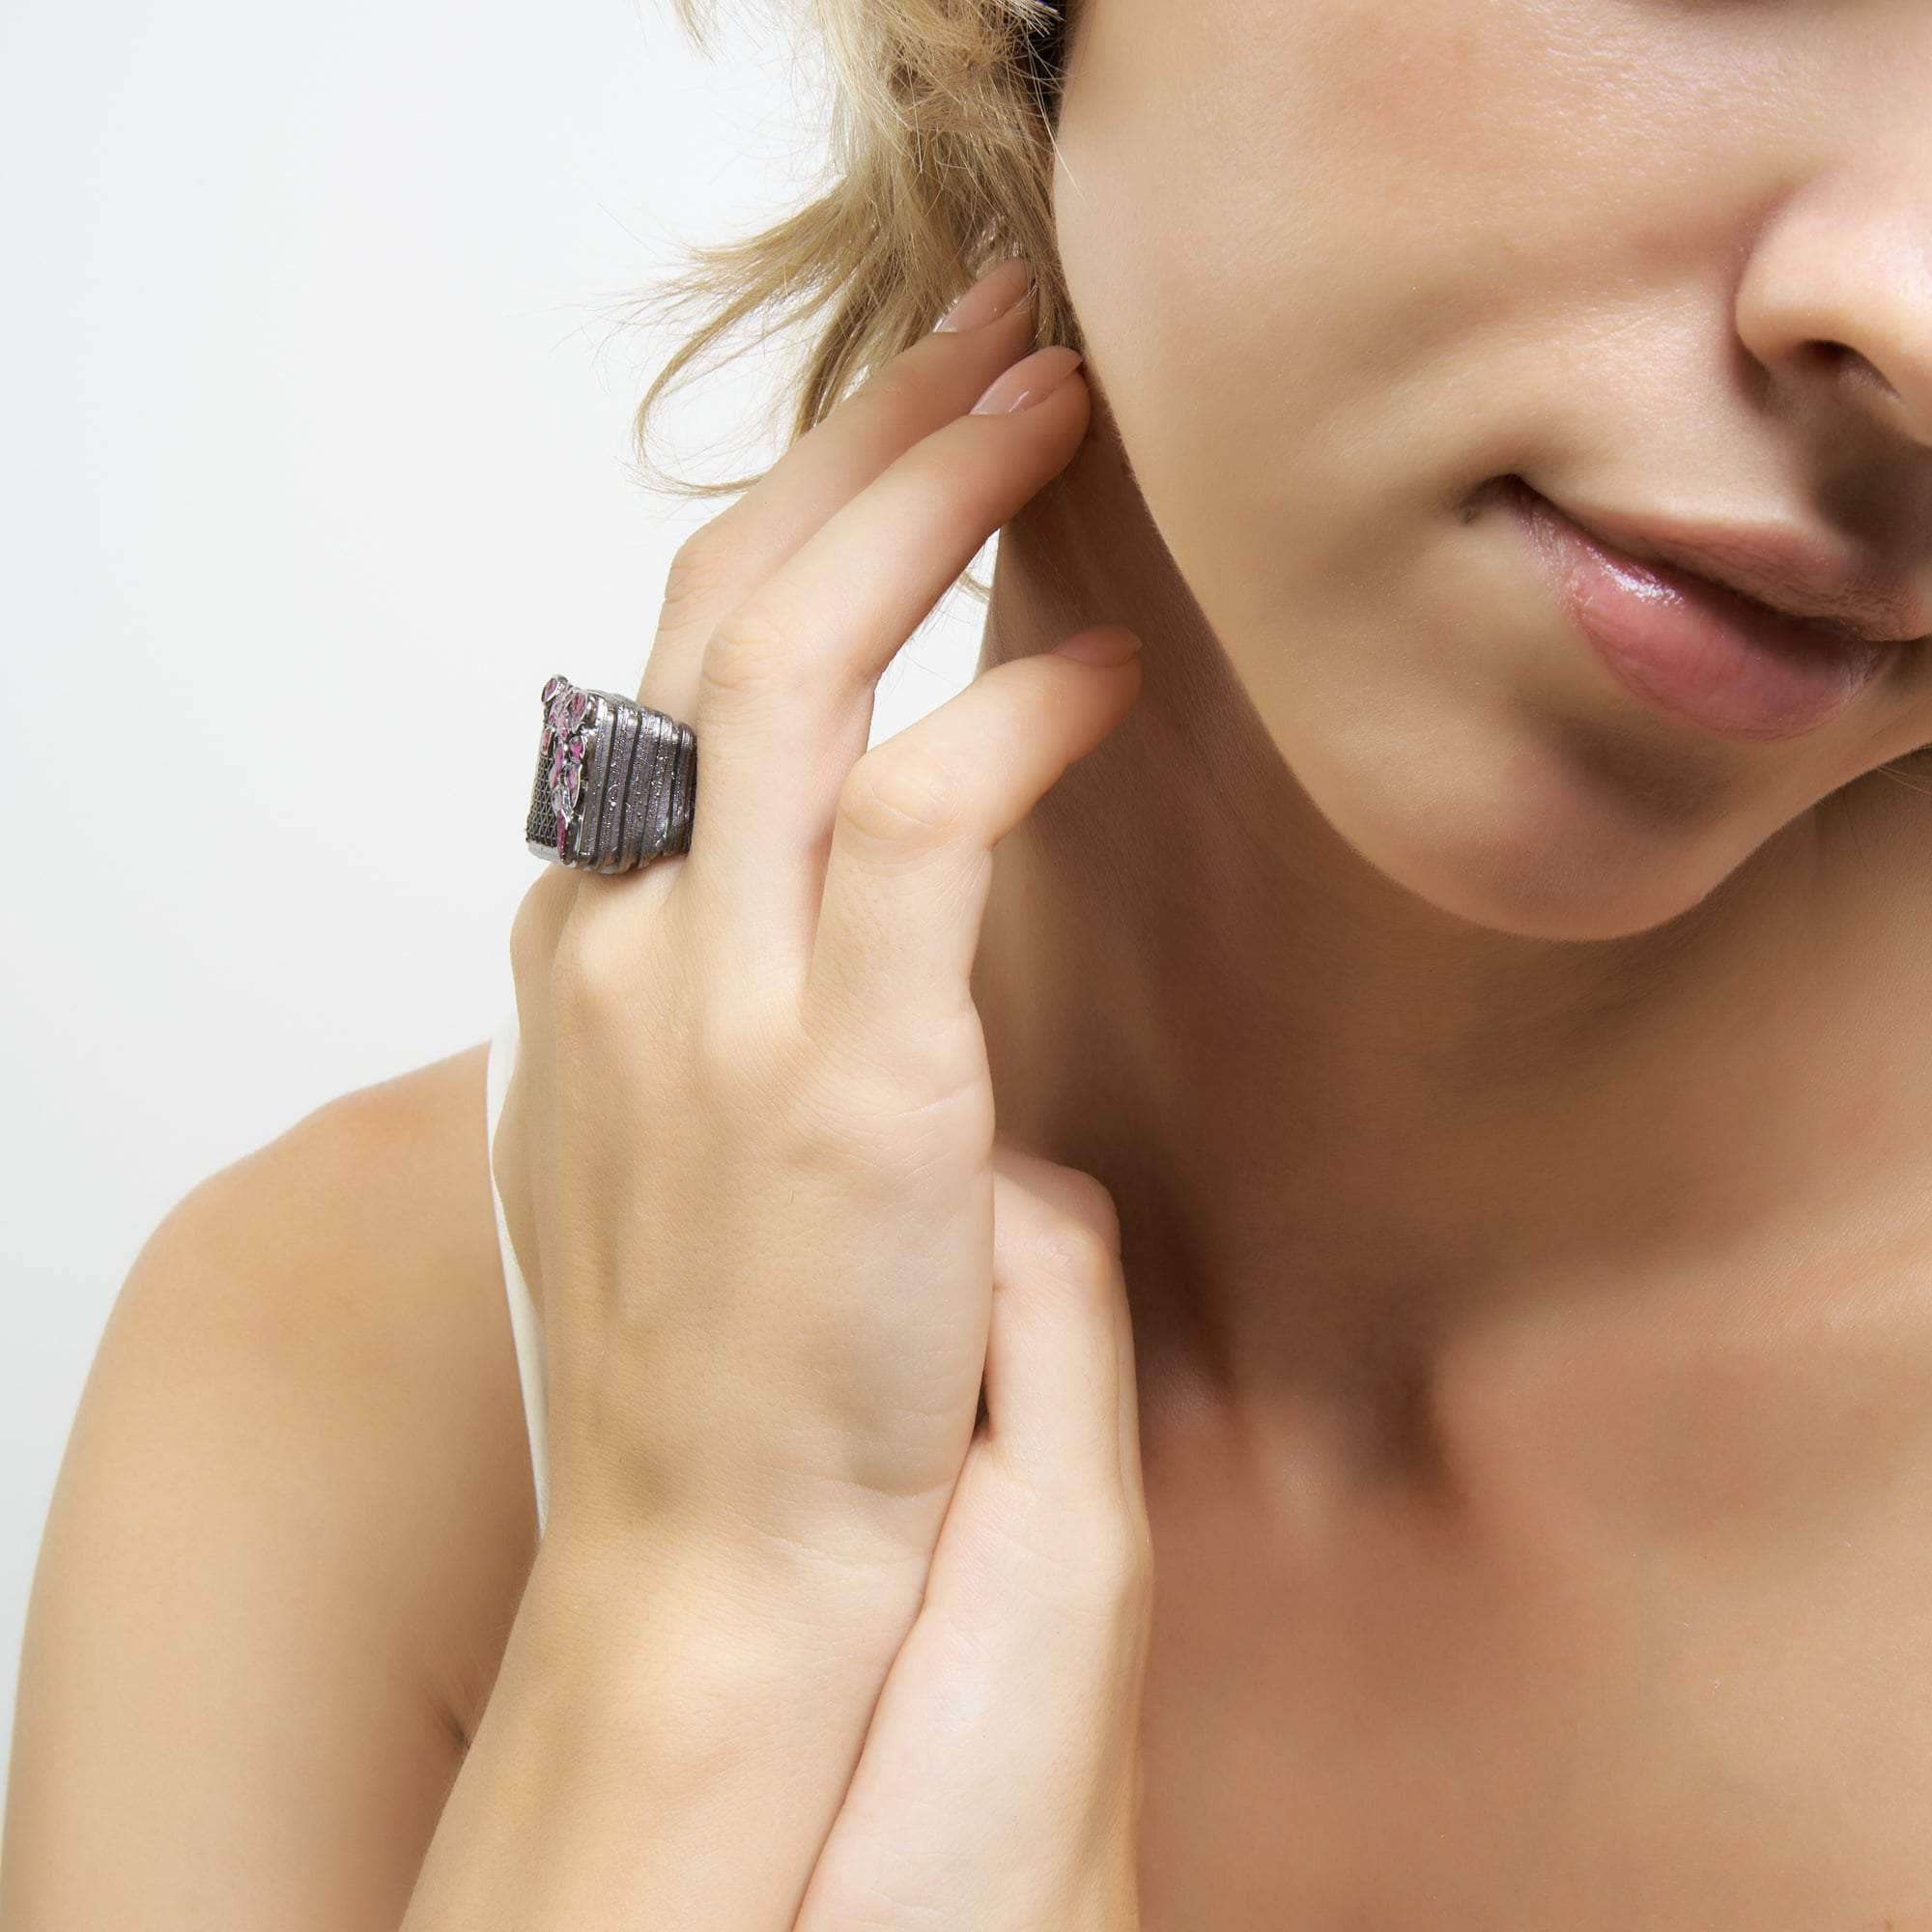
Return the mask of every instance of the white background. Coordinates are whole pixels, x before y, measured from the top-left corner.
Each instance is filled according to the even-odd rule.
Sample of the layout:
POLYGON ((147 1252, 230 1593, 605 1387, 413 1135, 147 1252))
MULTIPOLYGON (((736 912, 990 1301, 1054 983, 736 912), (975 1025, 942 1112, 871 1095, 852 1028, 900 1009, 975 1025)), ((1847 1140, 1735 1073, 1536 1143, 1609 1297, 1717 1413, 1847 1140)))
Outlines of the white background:
MULTIPOLYGON (((823 68, 774 7, 726 0, 712 59, 698 56, 662 0, 338 0, 317 9, 237 0, 12 0, 0 13, 0 760, 14 854, 0 987, 0 1737, 9 1737, 26 1596, 58 1462, 102 1323, 140 1243, 193 1182, 264 1143, 327 1098, 480 1041, 512 1008, 507 924, 539 863, 521 842, 546 676, 635 690, 676 542, 724 504, 647 491, 628 466, 631 410, 674 340, 621 326, 625 299, 661 282, 686 243, 743 234, 802 202, 826 168, 823 68)), ((748 474, 775 453, 761 430, 776 362, 755 350, 684 392, 654 450, 677 473, 748 474)), ((885 677, 873 742, 943 700, 971 675, 981 609, 954 591, 885 677)))

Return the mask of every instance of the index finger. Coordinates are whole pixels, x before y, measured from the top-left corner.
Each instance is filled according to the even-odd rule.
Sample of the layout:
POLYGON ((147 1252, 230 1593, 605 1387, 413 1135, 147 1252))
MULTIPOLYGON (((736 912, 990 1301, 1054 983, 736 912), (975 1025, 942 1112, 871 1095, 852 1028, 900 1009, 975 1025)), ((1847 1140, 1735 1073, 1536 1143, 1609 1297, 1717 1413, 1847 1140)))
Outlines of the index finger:
POLYGON ((658 625, 638 696, 640 702, 687 722, 696 705, 705 642, 721 619, 799 549, 832 515, 920 440, 964 412, 997 375, 1014 361, 1034 324, 1031 264, 1017 255, 999 265, 967 292, 981 306, 962 319, 970 326, 954 329, 944 317, 932 332, 892 358, 786 451, 747 493, 687 539, 673 563, 658 625))

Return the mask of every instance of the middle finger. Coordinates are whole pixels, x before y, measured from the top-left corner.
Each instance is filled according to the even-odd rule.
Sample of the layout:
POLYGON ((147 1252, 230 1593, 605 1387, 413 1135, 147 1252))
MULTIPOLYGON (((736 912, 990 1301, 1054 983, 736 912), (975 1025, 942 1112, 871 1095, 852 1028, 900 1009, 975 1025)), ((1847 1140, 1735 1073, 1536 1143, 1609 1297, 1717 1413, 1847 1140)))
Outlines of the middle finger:
POLYGON ((1070 461, 1090 422, 1090 397, 1072 349, 1053 345, 1013 365, 997 380, 1003 398, 1014 384, 1030 405, 1001 412, 962 414, 921 440, 832 516, 719 622, 706 644, 696 726, 704 773, 699 827, 674 885, 706 926, 709 956, 798 994, 810 966, 838 796, 869 735, 874 685, 889 662, 987 539, 1070 461))
POLYGON ((911 444, 963 412, 997 374, 1029 348, 1034 322, 1030 265, 1014 256, 980 278, 968 293, 995 305, 992 316, 956 331, 943 322, 928 335, 892 358, 787 449, 749 491, 689 537, 677 555, 638 696, 640 701, 679 719, 691 719, 698 702, 703 653, 717 623, 796 551, 837 508, 864 488, 911 444))

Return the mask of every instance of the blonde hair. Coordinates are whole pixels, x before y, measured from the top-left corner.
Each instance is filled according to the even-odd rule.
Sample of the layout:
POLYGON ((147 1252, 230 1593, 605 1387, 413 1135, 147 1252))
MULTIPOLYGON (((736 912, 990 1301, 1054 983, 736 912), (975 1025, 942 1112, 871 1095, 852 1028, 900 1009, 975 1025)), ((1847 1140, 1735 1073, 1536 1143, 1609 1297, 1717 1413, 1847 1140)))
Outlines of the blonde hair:
MULTIPOLYGON (((829 141, 836 168, 831 185, 802 207, 745 239, 688 248, 689 267, 631 305, 632 317, 646 323, 696 308, 701 318, 658 371, 634 412, 631 440, 641 470, 674 493, 700 498, 737 493, 756 482, 755 475, 707 483, 671 475, 651 461, 649 438, 659 411, 678 383, 748 318, 776 317, 765 332, 813 327, 789 395, 788 440, 804 436, 859 382, 929 330, 951 301, 985 270, 1012 254, 1028 257, 1037 280, 1035 347, 1060 341, 1081 350, 1058 261, 1049 190, 1066 0, 807 0, 837 81, 829 141)), ((679 22, 701 53, 713 0, 670 0, 679 22)))

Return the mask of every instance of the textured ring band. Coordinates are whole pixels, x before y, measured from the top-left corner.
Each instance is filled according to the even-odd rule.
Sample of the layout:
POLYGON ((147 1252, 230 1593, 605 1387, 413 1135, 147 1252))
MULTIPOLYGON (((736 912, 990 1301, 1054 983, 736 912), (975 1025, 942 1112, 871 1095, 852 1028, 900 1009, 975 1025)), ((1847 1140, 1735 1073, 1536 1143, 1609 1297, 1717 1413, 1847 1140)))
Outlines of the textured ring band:
POLYGON ((545 859, 608 873, 622 872, 661 856, 688 853, 695 809, 697 751, 692 727, 614 693, 577 687, 559 673, 543 686, 544 721, 526 830, 527 849, 545 859))

